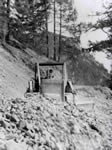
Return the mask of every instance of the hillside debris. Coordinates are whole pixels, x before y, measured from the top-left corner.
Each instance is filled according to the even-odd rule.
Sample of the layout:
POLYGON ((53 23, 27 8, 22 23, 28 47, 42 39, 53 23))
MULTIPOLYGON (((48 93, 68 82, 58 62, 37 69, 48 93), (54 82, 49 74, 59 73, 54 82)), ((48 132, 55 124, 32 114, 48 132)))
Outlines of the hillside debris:
POLYGON ((1 100, 0 109, 0 149, 5 150, 38 150, 36 149, 43 150, 53 150, 51 149, 58 150, 103 150, 107 146, 112 148, 112 145, 107 143, 106 139, 108 135, 108 131, 106 131, 106 127, 104 122, 100 123, 93 111, 87 112, 83 110, 79 109, 74 105, 66 102, 62 102, 51 98, 46 98, 39 95, 34 95, 34 96, 23 99, 1 100))

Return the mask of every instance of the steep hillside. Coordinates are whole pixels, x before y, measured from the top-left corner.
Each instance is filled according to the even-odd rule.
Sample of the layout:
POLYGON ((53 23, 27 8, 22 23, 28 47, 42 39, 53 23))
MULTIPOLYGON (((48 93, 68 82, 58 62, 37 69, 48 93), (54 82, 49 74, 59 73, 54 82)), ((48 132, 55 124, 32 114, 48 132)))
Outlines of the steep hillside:
MULTIPOLYGON (((0 47, 0 150, 5 150, 44 150, 42 149, 51 150, 107 150, 105 149, 112 150, 112 126, 111 122, 112 114, 112 92, 108 88, 97 86, 92 87, 90 86, 74 86, 76 93, 74 101, 72 99, 69 101, 67 100, 63 102, 58 99, 54 99, 37 94, 32 94, 25 98, 24 96, 29 80, 34 76, 33 67, 36 62, 43 62, 49 60, 43 56, 39 56, 33 51, 29 49, 17 49, 9 45, 5 45, 6 48, 0 47), (92 109, 85 109, 89 106, 81 108, 78 104, 76 106, 76 102, 86 101, 93 100, 92 109)), ((84 55, 80 55, 77 62, 69 61, 67 62, 69 66, 68 69, 70 73, 69 75, 74 79, 74 77, 81 80, 76 82, 87 84, 88 80, 92 83, 96 82, 101 79, 101 76, 97 76, 102 73, 102 79, 105 74, 103 74, 104 68, 98 64, 91 58, 89 54, 84 55), (95 72, 96 76, 93 76, 95 72), (74 74, 70 74, 73 72, 74 74)))
MULTIPOLYGON (((92 54, 91 54, 88 52, 82 52, 80 47, 80 43, 79 45, 77 41, 76 43, 76 39, 64 36, 62 36, 61 51, 61 61, 65 61, 67 64, 68 71, 69 77, 75 83, 73 84, 84 85, 105 85, 106 83, 106 81, 109 77, 108 71, 106 69, 102 64, 95 60, 95 59, 92 54)), ((53 34, 49 32, 49 45, 50 57, 53 58, 54 49, 53 40, 53 34)), ((56 48, 57 54, 58 56, 59 46, 59 35, 56 35, 56 48)))
MULTIPOLYGON (((49 60, 45 57, 41 55, 38 55, 37 52, 34 51, 28 48, 24 49, 18 49, 6 44, 4 49, 1 45, 0 50, 0 93, 5 96, 12 97, 23 97, 28 85, 28 81, 34 76, 34 71, 33 73, 34 68, 34 64, 37 62, 44 62, 49 60)), ((107 77, 108 75, 106 71, 103 67, 103 66, 96 62, 95 61, 91 55, 87 54, 83 54, 79 56, 78 57, 75 61, 71 59, 66 59, 65 61, 67 64, 68 71, 69 77, 75 83, 73 84, 86 85, 95 85, 102 84, 107 77)))
POLYGON ((74 84, 83 85, 105 85, 106 83, 106 81, 109 77, 107 70, 103 67, 103 65, 97 62, 96 61, 93 57, 93 56, 88 53, 84 53, 84 54, 79 55, 77 59, 75 60, 77 61, 70 60, 69 59, 67 63, 68 65, 69 75, 72 79, 74 83, 74 84))
POLYGON ((26 86, 27 88, 28 81, 30 78, 32 74, 31 70, 22 63, 18 63, 20 62, 15 58, 8 52, 2 47, 0 47, 0 92, 1 96, 6 97, 23 97, 24 95, 25 90, 26 92, 26 86))
MULTIPOLYGON (((106 80, 108 79, 108 74, 107 70, 102 66, 104 65, 99 64, 90 53, 82 52, 81 53, 80 45, 76 43, 78 43, 77 39, 64 36, 62 36, 61 48, 61 52, 60 56, 61 56, 60 60, 66 62, 68 67, 69 77, 75 84, 83 85, 95 85, 102 84, 104 85, 106 80)), ((18 39, 23 45, 27 47, 32 48, 37 55, 46 55, 47 50, 46 45, 46 37, 43 32, 42 35, 35 37, 35 43, 32 42, 32 40, 24 39, 26 40, 22 41, 23 38, 18 39)), ((53 33, 49 32, 49 42, 48 46, 49 50, 49 58, 52 59, 54 55, 54 44, 53 37, 54 37, 53 33)), ((59 49, 59 36, 60 35, 56 34, 56 45, 55 45, 57 57, 58 57, 59 49)), ((26 60, 25 64, 29 62, 29 58, 28 61, 26 60)), ((25 55, 25 59, 27 59, 27 55, 26 57, 25 55)), ((31 63, 28 65, 30 65, 31 63)), ((24 62, 24 59, 23 60, 24 62)))
POLYGON ((0 47, 0 92, 1 96, 6 97, 12 97, 10 98, 24 97, 24 93, 25 93, 28 86, 28 82, 33 76, 34 78, 34 72, 32 71, 35 63, 41 61, 39 62, 47 61, 47 58, 39 56, 33 51, 29 49, 21 50, 13 47, 7 44, 6 43, 5 48, 1 46, 0 47))

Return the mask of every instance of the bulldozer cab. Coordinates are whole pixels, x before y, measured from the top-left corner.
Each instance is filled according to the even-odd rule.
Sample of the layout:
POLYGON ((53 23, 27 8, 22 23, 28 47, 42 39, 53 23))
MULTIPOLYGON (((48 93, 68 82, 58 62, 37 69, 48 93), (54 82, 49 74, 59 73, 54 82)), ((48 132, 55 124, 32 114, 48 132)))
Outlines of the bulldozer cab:
POLYGON ((28 92, 31 96, 31 94, 38 93, 38 92, 44 96, 46 97, 50 97, 56 99, 58 99, 62 101, 65 101, 67 96, 69 93, 73 94, 73 88, 72 84, 70 80, 68 80, 68 76, 66 67, 66 63, 53 63, 46 62, 48 63, 43 63, 35 64, 35 71, 34 78, 33 78, 29 81, 27 93, 26 95, 28 96, 28 92))
POLYGON ((64 63, 39 63, 37 67, 38 67, 38 75, 39 81, 40 91, 44 96, 48 96, 53 98, 60 99, 63 101, 65 100, 65 91, 67 83, 68 77, 66 68, 66 64, 64 63))

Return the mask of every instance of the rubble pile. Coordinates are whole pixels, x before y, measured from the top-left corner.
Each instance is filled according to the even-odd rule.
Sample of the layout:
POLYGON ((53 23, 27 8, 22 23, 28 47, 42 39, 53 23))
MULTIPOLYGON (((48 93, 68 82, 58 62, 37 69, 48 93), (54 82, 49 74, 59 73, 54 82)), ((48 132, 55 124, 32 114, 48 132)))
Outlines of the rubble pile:
POLYGON ((98 150, 103 149, 102 145, 103 141, 103 137, 102 133, 98 127, 93 112, 89 112, 87 113, 82 110, 80 110, 74 105, 67 102, 61 102, 57 100, 43 97, 39 95, 33 95, 35 96, 24 99, 6 100, 0 100, 1 104, 0 105, 0 150, 98 150))

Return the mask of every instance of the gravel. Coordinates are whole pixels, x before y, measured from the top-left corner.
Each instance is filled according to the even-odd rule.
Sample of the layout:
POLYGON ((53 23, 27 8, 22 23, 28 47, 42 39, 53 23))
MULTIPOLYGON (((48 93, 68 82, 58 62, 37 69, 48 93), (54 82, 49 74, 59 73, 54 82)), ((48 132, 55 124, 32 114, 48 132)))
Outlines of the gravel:
MULTIPOLYGON (((79 109, 78 107, 71 103, 64 102, 54 99, 42 97, 42 96, 38 94, 24 99, 13 99, 9 100, 3 99, 1 100, 0 111, 0 150, 38 150, 97 150, 107 150, 105 149, 112 150, 112 136, 111 132, 112 126, 110 122, 112 121, 107 114, 107 111, 104 112, 104 109, 108 108, 109 114, 111 110, 108 105, 101 105, 101 101, 97 101, 94 111, 92 110, 88 111, 79 109), (103 116, 101 115, 103 111, 103 116)), ((108 99, 104 99, 103 102, 108 99)))

